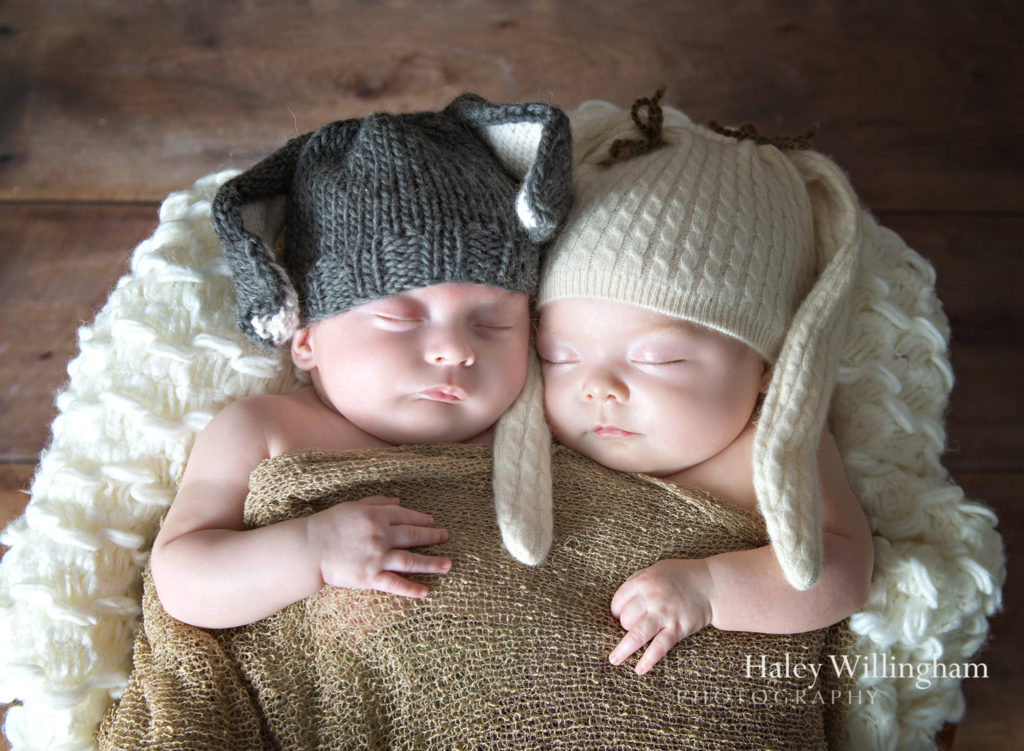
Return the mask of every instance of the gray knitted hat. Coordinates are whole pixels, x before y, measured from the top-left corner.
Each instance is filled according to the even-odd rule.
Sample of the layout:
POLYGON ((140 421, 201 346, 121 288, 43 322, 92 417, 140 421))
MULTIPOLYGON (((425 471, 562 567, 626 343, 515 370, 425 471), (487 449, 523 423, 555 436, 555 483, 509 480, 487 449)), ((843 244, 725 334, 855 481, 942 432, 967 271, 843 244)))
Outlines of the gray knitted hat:
POLYGON ((373 116, 331 123, 296 139, 220 188, 213 205, 213 224, 230 266, 236 288, 240 328, 257 343, 276 346, 285 343, 296 330, 365 302, 413 289, 447 282, 479 283, 534 295, 537 289, 540 245, 554 234, 571 203, 571 137, 567 118, 559 109, 541 104, 492 105, 476 95, 463 94, 441 112, 373 116))
MULTIPOLYGON (((251 339, 267 347, 285 344, 298 328, 341 313, 363 302, 445 282, 476 283, 536 295, 542 244, 554 236, 571 205, 571 130, 564 112, 544 104, 493 105, 475 95, 465 93, 440 112, 394 115, 384 114, 333 123, 296 139, 220 188, 213 203, 213 224, 231 270, 236 291, 240 329, 251 339)), ((531 350, 524 389, 495 425, 493 479, 496 520, 506 548, 517 560, 533 565, 544 560, 552 540, 550 433, 543 414, 542 382, 536 354, 531 350)))

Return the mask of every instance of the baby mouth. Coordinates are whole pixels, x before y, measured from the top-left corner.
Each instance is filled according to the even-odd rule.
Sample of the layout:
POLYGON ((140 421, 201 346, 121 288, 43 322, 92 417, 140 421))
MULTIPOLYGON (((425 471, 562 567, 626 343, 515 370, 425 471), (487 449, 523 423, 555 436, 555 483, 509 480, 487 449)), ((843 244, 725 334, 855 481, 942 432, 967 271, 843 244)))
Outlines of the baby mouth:
POLYGON ((449 403, 456 403, 464 400, 468 397, 463 390, 457 387, 445 385, 433 387, 419 392, 420 397, 428 400, 449 403))
POLYGON ((604 425, 598 425, 594 427, 592 432, 597 436, 603 438, 626 438, 638 434, 614 426, 604 425))

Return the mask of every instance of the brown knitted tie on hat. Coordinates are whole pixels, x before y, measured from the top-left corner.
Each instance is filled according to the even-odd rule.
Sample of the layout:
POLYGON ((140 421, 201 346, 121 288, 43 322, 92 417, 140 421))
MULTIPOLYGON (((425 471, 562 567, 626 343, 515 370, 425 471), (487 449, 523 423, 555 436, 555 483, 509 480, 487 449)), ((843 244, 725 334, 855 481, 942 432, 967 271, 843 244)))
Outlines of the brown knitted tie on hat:
POLYGON ((600 164, 609 165, 619 161, 623 161, 658 148, 664 144, 662 137, 663 111, 659 102, 665 91, 665 87, 660 87, 652 98, 643 97, 636 100, 631 107, 631 118, 643 137, 636 139, 617 139, 610 145, 608 157, 600 164), (643 107, 647 109, 647 117, 646 121, 640 119, 640 111, 643 107))
MULTIPOLYGON (((617 139, 610 145, 607 158, 599 164, 607 165, 626 160, 655 149, 665 144, 662 137, 663 111, 659 103, 666 90, 666 87, 660 87, 652 98, 643 97, 636 100, 630 110, 631 118, 643 137, 635 139, 617 139), (639 111, 645 107, 647 111, 647 121, 641 119, 639 111)), ((790 136, 769 136, 761 134, 753 124, 747 123, 737 128, 730 128, 722 125, 713 119, 707 126, 714 132, 740 140, 751 140, 760 145, 771 145, 782 150, 805 150, 811 147, 810 141, 817 132, 817 125, 813 125, 803 133, 790 136)))
POLYGON ((761 134, 752 123, 747 123, 736 129, 725 127, 713 119, 707 126, 714 132, 740 140, 751 140, 760 145, 772 145, 781 150, 805 150, 811 147, 810 141, 816 133, 818 125, 813 125, 804 133, 791 136, 766 136, 761 134))

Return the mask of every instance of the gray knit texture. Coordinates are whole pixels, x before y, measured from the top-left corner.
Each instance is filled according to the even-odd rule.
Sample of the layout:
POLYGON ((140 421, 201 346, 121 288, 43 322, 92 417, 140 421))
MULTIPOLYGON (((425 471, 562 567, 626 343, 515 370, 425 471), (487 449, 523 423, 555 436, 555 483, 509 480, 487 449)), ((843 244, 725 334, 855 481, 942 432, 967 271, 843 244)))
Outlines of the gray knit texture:
POLYGON ((214 200, 213 223, 232 271, 238 300, 239 326, 251 338, 266 345, 269 336, 252 322, 273 317, 298 297, 298 325, 307 326, 366 302, 417 288, 448 282, 477 283, 534 295, 537 290, 541 247, 557 230, 571 203, 571 137, 567 117, 556 108, 540 104, 494 105, 467 93, 441 111, 395 115, 383 114, 332 123, 296 139, 223 186, 214 200), (481 127, 522 122, 538 124, 541 135, 533 165, 522 179, 510 173, 480 134, 481 127), (283 236, 262 236, 245 225, 245 209, 285 197, 283 236), (532 209, 533 225, 524 228, 515 208, 521 190, 532 209))

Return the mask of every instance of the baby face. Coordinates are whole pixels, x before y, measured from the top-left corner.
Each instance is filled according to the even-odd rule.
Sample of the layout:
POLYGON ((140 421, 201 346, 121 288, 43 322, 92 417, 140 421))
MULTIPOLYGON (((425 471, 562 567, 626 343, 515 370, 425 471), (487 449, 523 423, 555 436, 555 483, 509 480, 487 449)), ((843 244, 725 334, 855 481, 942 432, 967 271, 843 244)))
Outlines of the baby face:
POLYGON ((314 384, 323 400, 361 429, 390 444, 467 441, 487 431, 514 400, 524 385, 529 337, 529 296, 484 285, 448 283, 414 290, 364 304, 316 324, 296 335, 291 352, 297 365, 313 373, 314 384))
POLYGON ((759 355, 738 340, 675 318, 625 303, 572 297, 547 304, 542 310, 537 345, 544 372, 546 413, 558 441, 608 467, 664 476, 701 464, 727 448, 749 424, 759 395, 767 383, 767 367, 759 355))

